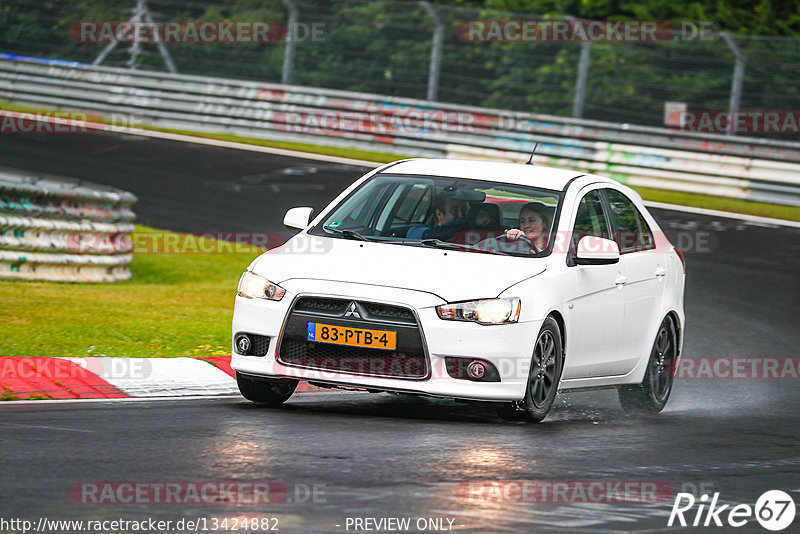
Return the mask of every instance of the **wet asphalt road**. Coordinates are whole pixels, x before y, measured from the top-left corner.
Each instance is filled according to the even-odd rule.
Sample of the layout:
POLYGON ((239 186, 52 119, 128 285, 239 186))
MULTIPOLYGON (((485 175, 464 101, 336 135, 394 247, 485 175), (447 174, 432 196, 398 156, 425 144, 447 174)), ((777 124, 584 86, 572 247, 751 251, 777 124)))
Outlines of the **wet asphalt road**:
MULTIPOLYGON (((459 483, 494 480, 658 482, 673 492, 698 488, 720 493, 720 503, 753 503, 767 489, 783 489, 800 504, 800 427, 798 380, 678 379, 667 410, 655 418, 624 416, 612 390, 562 395, 544 425, 503 424, 487 406, 385 394, 331 393, 297 395, 281 410, 258 408, 237 398, 154 401, 1 405, 0 440, 3 449, 0 517, 79 519, 276 516, 282 531, 344 532, 347 517, 435 517, 452 519, 454 527, 468 532, 587 531, 663 531, 666 526, 673 498, 653 503, 601 503, 467 502, 459 491, 459 483), (275 481, 288 488, 291 501, 266 505, 98 505, 74 503, 68 493, 73 483, 96 481, 275 481), (293 495, 316 483, 323 494, 311 503, 293 495)), ((283 212, 294 204, 321 207, 365 169, 326 163, 113 134, 7 137, 0 138, 0 165, 78 177, 128 189, 141 198, 135 209, 142 224, 184 231, 280 231, 283 212)), ((666 232, 686 252, 688 272, 686 302, 687 324, 685 358, 719 357, 782 358, 799 356, 800 230, 661 210, 652 210, 666 232)), ((753 523, 735 531, 764 531, 753 523)))

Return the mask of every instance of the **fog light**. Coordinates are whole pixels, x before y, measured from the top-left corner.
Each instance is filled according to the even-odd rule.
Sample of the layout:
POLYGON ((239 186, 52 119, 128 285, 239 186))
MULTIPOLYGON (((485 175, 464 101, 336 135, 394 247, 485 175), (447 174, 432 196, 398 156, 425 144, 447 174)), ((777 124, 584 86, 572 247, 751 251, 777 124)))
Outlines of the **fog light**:
POLYGON ((485 364, 479 361, 472 361, 467 368, 467 372, 468 376, 472 379, 479 380, 483 378, 487 373, 487 369, 485 364))
POLYGON ((246 334, 241 334, 236 337, 235 341, 235 345, 238 353, 245 355, 248 354, 251 349, 252 345, 250 338, 246 334))

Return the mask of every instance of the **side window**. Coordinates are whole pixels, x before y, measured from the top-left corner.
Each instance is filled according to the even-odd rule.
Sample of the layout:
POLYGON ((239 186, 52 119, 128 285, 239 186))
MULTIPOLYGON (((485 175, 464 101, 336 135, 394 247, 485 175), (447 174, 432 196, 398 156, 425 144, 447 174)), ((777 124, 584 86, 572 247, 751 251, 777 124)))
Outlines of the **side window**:
POLYGON ((651 249, 655 248, 655 240, 652 232, 650 228, 642 214, 637 209, 637 214, 641 232, 643 245, 644 249, 651 249))
POLYGON ((654 241, 651 231, 631 200, 622 193, 613 189, 604 189, 610 208, 611 216, 615 229, 615 239, 619 246, 621 252, 629 252, 654 248, 654 241))
POLYGON ((572 235, 572 244, 575 249, 580 239, 586 236, 594 236, 608 239, 610 234, 604 213, 599 190, 593 190, 586 194, 581 200, 578 207, 572 235))

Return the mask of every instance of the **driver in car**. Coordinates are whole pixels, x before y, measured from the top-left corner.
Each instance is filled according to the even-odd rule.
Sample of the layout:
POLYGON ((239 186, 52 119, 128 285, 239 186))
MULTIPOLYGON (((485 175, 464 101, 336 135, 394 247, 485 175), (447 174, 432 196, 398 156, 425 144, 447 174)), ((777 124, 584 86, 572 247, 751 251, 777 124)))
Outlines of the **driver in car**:
POLYGON ((447 240, 451 238, 458 232, 469 229, 469 222, 466 218, 468 207, 468 203, 464 200, 457 199, 450 196, 439 196, 434 203, 434 220, 436 225, 432 227, 424 226, 417 226, 410 229, 407 234, 407 238, 420 239, 434 239, 447 240))

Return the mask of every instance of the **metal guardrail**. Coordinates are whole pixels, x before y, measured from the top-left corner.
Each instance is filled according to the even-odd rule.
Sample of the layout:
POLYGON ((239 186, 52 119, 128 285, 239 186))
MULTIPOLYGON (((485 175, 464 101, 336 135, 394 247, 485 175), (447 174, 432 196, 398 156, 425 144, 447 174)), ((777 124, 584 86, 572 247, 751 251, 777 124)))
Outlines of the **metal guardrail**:
POLYGON ((130 122, 134 116, 141 124, 198 131, 231 133, 242 136, 359 148, 405 155, 459 157, 524 161, 535 142, 539 142, 538 162, 607 174, 627 184, 800 206, 800 143, 765 139, 682 132, 674 130, 455 105, 361 93, 236 80, 109 68, 50 64, 21 60, 0 59, 0 100, 40 107, 90 111, 102 114, 106 121, 130 122))
POLYGON ((87 282, 108 282, 129 279, 131 274, 127 266, 133 259, 133 244, 129 235, 135 230, 132 222, 134 215, 130 208, 137 198, 130 193, 81 181, 5 168, 0 168, 0 279, 12 279, 87 282))

